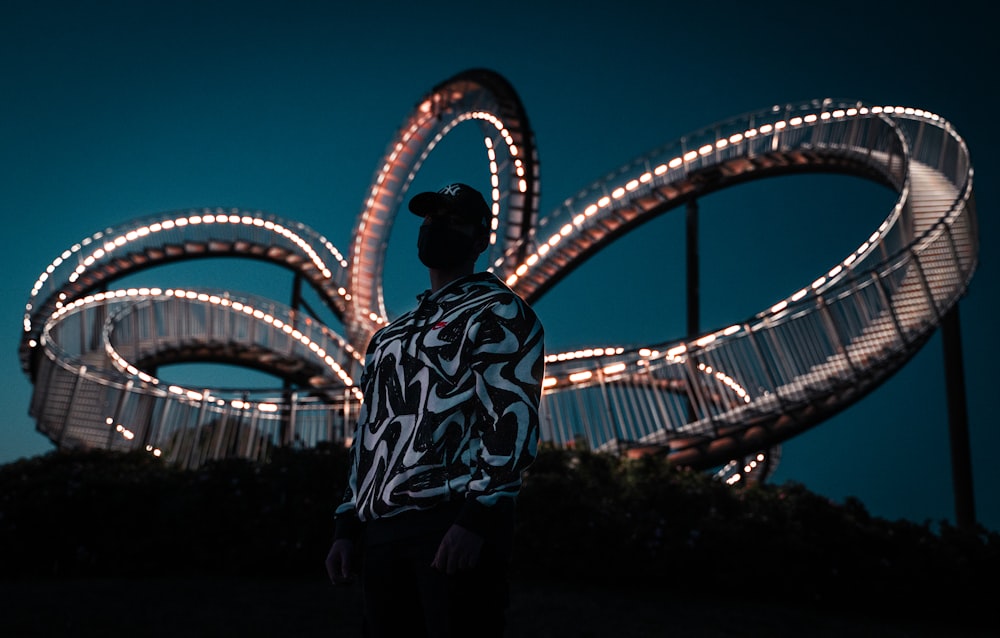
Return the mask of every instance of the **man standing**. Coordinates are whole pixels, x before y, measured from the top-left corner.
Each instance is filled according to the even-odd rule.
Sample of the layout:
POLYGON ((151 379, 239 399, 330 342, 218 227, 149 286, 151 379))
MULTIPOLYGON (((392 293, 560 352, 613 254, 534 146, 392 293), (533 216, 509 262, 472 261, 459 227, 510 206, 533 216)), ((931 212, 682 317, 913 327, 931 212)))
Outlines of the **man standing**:
POLYGON ((357 570, 362 578, 366 630, 371 636, 501 636, 508 596, 506 574, 514 526, 514 503, 521 486, 521 474, 536 456, 538 435, 538 408, 543 370, 543 327, 529 306, 490 272, 475 273, 475 259, 488 247, 493 213, 480 192, 464 184, 451 184, 437 192, 423 192, 410 199, 409 210, 423 219, 417 244, 419 258, 429 271, 431 288, 419 297, 419 306, 376 333, 370 341, 360 382, 364 397, 351 452, 351 469, 344 501, 337 509, 335 539, 325 563, 333 583, 347 582, 357 570))

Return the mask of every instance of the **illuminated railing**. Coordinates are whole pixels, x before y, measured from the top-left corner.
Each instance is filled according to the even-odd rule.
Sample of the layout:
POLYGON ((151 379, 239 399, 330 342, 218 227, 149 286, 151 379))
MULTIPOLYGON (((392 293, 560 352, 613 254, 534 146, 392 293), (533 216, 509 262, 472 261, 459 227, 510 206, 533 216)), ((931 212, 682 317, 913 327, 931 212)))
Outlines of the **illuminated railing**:
MULTIPOLYGON (((911 109, 855 107, 867 119, 848 122, 849 109, 827 103, 832 115, 810 118, 820 130, 798 132, 793 139, 754 141, 759 147, 742 149, 751 158, 809 150, 799 161, 820 163, 846 156, 854 172, 893 186, 901 196, 885 221, 854 251, 811 282, 747 320, 691 339, 639 348, 602 348, 550 355, 546 368, 545 437, 566 446, 583 439, 598 447, 667 444, 676 460, 709 466, 787 438, 850 404, 902 365, 934 331, 942 316, 963 295, 976 265, 978 247, 967 149, 959 136, 939 116, 911 109)), ((541 227, 566 228, 560 219, 579 219, 579 206, 596 198, 598 205, 635 179, 656 162, 646 160, 671 155, 661 151, 618 172, 615 177, 566 204, 541 227)), ((673 164, 680 172, 687 156, 693 169, 711 168, 710 156, 724 165, 733 146, 705 143, 673 164)), ((723 140, 732 123, 695 137, 695 145, 709 139, 723 140)), ((569 245, 578 234, 575 226, 561 236, 569 245)), ((808 121, 795 115, 782 130, 808 121)), ((553 254, 563 239, 548 243, 553 254)), ((759 113, 739 122, 761 121, 759 113)), ((507 281, 516 286, 520 278, 516 273, 507 281)), ((689 178, 679 173, 674 185, 689 178)), ((807 111, 805 105, 784 112, 807 111)))
POLYGON ((148 451, 189 467, 225 455, 264 459, 272 446, 348 442, 360 402, 356 382, 368 334, 386 322, 381 277, 389 231, 407 189, 428 154, 457 124, 476 121, 483 131, 494 215, 491 269, 532 302, 591 255, 644 222, 702 194, 768 175, 808 170, 850 172, 891 187, 900 197, 877 228, 859 232, 858 247, 752 317, 689 339, 644 345, 603 345, 547 356, 542 403, 542 438, 553 443, 623 451, 656 447, 678 462, 701 468, 720 466, 730 482, 774 464, 779 443, 846 407, 894 372, 915 353, 965 291, 977 264, 978 242, 968 149, 947 121, 927 111, 825 100, 762 110, 709 127, 649 153, 588 187, 546 216, 537 219, 538 165, 532 134, 519 99, 505 80, 485 70, 459 74, 431 90, 399 129, 376 172, 347 256, 309 227, 256 212, 211 210, 167 214, 99 232, 62 253, 35 282, 25 309, 20 361, 36 386, 30 409, 41 431, 62 447, 84 446, 148 451), (313 319, 267 299, 234 297, 225 292, 148 288, 104 291, 116 278, 157 264, 214 255, 266 259, 291 269, 312 285, 348 331, 345 339, 313 319), (258 390, 182 387, 156 379, 156 366, 191 359, 248 363, 278 374, 296 389, 258 390))
MULTIPOLYGON (((540 220, 536 228, 507 253, 521 252, 527 256, 506 274, 507 283, 530 299, 546 288, 549 279, 565 276, 574 267, 621 233, 623 227, 633 226, 642 218, 660 214, 682 203, 705 185, 698 183, 698 175, 732 181, 742 176, 769 171, 789 171, 819 164, 819 157, 785 157, 792 152, 822 153, 825 162, 846 162, 863 171, 877 173, 877 179, 898 190, 903 187, 906 166, 902 143, 894 121, 886 117, 886 108, 826 101, 771 108, 735 118, 686 136, 633 161, 577 194, 540 220), (712 171, 725 168, 729 175, 713 175, 712 171), (773 158, 770 166, 760 158, 773 158), (758 159, 757 166, 748 159, 758 159)), ((892 231, 900 210, 896 207, 878 230, 878 241, 895 248, 905 245, 892 231)), ((854 259, 860 258, 876 247, 870 240, 854 259)), ((939 116, 920 112, 930 123, 939 116)))
POLYGON ((270 260, 303 273, 328 305, 339 315, 351 297, 345 286, 347 261, 329 240, 303 224, 260 213, 237 210, 207 209, 200 211, 172 212, 128 223, 96 233, 64 251, 49 264, 33 285, 24 313, 21 355, 22 366, 28 371, 30 352, 37 344, 37 335, 47 317, 70 301, 101 288, 128 272, 179 259, 219 254, 270 260))
POLYGON ((281 445, 315 446, 319 441, 343 441, 351 430, 359 399, 352 375, 358 372, 362 357, 346 341, 315 320, 264 298, 235 299, 223 292, 215 293, 178 290, 130 289, 90 295, 70 303, 52 316, 41 336, 45 356, 37 370, 35 398, 31 409, 40 430, 64 447, 107 447, 113 449, 143 449, 183 465, 195 466, 207 459, 230 455, 263 459, 271 448, 281 445), (188 350, 216 347, 211 359, 238 361, 241 355, 251 355, 260 368, 276 368, 290 365, 302 370, 304 388, 297 391, 197 388, 165 383, 148 372, 158 362, 170 362, 169 353, 182 353, 181 360, 198 357, 188 350))
POLYGON ((506 80, 489 71, 471 70, 457 75, 437 86, 424 96, 393 137, 373 177, 370 191, 358 219, 352 242, 349 288, 352 292, 347 323, 348 336, 357 347, 363 347, 374 332, 388 320, 383 294, 382 280, 386 246, 395 216, 412 181, 426 158, 446 135, 463 122, 477 122, 484 137, 484 165, 489 167, 490 188, 486 194, 494 214, 488 255, 510 263, 517 259, 517 250, 513 248, 536 221, 538 198, 538 165, 534 137, 519 97, 506 80))

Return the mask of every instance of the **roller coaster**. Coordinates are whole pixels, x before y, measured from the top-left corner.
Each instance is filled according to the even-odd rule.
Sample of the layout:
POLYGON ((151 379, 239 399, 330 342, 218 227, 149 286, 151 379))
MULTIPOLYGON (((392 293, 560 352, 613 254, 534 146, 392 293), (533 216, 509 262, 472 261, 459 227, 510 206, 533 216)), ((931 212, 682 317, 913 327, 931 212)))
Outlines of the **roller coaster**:
POLYGON ((389 321, 382 290, 386 249, 394 219, 414 178, 436 145, 460 123, 473 122, 482 132, 494 218, 487 266, 529 303, 537 300, 584 261, 646 222, 720 189, 775 175, 827 172, 855 175, 890 188, 899 197, 878 227, 859 231, 859 246, 821 272, 806 275, 802 287, 744 320, 687 338, 643 345, 603 346, 547 355, 541 412, 543 441, 619 453, 659 452, 678 464, 717 472, 731 481, 768 474, 780 453, 781 443, 847 408, 895 373, 922 347, 965 293, 979 260, 972 165, 965 141, 943 117, 923 109, 828 99, 774 106, 716 123, 651 151, 593 183, 546 215, 539 215, 539 162, 534 137, 522 102, 508 80, 488 69, 465 70, 431 89, 399 127, 377 168, 346 252, 306 225, 256 211, 211 209, 167 213, 101 230, 67 249, 49 264, 30 290, 19 349, 21 367, 35 386, 29 409, 39 431, 60 447, 143 450, 188 468, 222 456, 264 459, 275 446, 349 443, 361 398, 355 383, 369 336, 389 321), (307 283, 342 325, 342 335, 305 308, 223 290, 112 286, 124 276, 170 263, 212 257, 248 258, 274 263, 292 272, 296 288, 307 283), (280 391, 207 389, 165 383, 156 376, 160 366, 196 360, 250 366, 284 380, 280 391))

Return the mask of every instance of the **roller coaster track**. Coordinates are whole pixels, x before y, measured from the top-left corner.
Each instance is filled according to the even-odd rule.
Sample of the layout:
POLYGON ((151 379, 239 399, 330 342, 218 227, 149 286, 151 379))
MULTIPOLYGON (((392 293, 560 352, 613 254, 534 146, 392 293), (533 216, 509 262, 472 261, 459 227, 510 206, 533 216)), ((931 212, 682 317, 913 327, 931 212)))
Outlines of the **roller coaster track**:
POLYGON ((511 85, 490 70, 469 70, 433 87, 399 128, 376 171, 347 255, 306 225, 251 211, 218 209, 169 213, 97 232, 60 254, 35 281, 25 311, 19 360, 35 386, 29 410, 41 431, 59 446, 143 449, 189 467, 225 455, 262 459, 272 447, 348 440, 358 405, 357 378, 368 337, 388 320, 382 294, 383 262, 393 220, 424 159, 457 124, 474 122, 483 134, 494 216, 489 267, 531 303, 587 259, 643 224, 707 193, 763 177, 808 172, 853 174, 891 188, 899 197, 877 229, 859 230, 860 245, 824 271, 807 276, 802 287, 745 320, 688 339, 636 346, 605 346, 547 355, 542 407, 542 438, 555 444, 617 451, 659 451, 675 462, 702 469, 721 466, 728 479, 765 474, 775 463, 781 443, 848 407, 897 371, 919 350, 966 291, 978 261, 978 245, 971 161, 965 142, 944 118, 923 110, 828 99, 773 107, 742 115, 685 136, 639 158, 594 183, 544 217, 538 215, 539 186, 537 150, 524 108, 511 85), (281 265, 311 287, 344 328, 344 337, 300 309, 224 291, 110 287, 120 277, 175 261, 217 256, 248 257, 281 265), (282 391, 198 389, 163 383, 155 375, 159 366, 181 361, 216 361, 256 367, 286 380, 282 391))

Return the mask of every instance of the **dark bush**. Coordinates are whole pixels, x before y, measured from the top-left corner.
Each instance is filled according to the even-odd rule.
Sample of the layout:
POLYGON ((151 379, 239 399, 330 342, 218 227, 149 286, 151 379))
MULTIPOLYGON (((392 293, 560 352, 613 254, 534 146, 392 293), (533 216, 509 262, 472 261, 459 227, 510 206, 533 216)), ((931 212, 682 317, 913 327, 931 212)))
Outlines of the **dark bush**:
MULTIPOLYGON (((873 518, 856 498, 837 505, 798 484, 727 486, 704 474, 674 467, 657 457, 626 461, 613 456, 545 448, 524 478, 512 571, 517 578, 617 582, 623 587, 654 587, 686 594, 711 593, 874 608, 949 602, 950 613, 987 606, 989 590, 978 587, 1000 570, 1000 535, 983 529, 972 535, 942 522, 938 534, 927 525, 873 518)), ((0 568, 5 578, 234 576, 320 578, 333 527, 333 511, 343 495, 349 456, 340 446, 313 449, 277 449, 266 464, 234 460, 212 462, 196 470, 182 471, 146 454, 125 455, 105 452, 53 453, 0 466, 0 568)))

